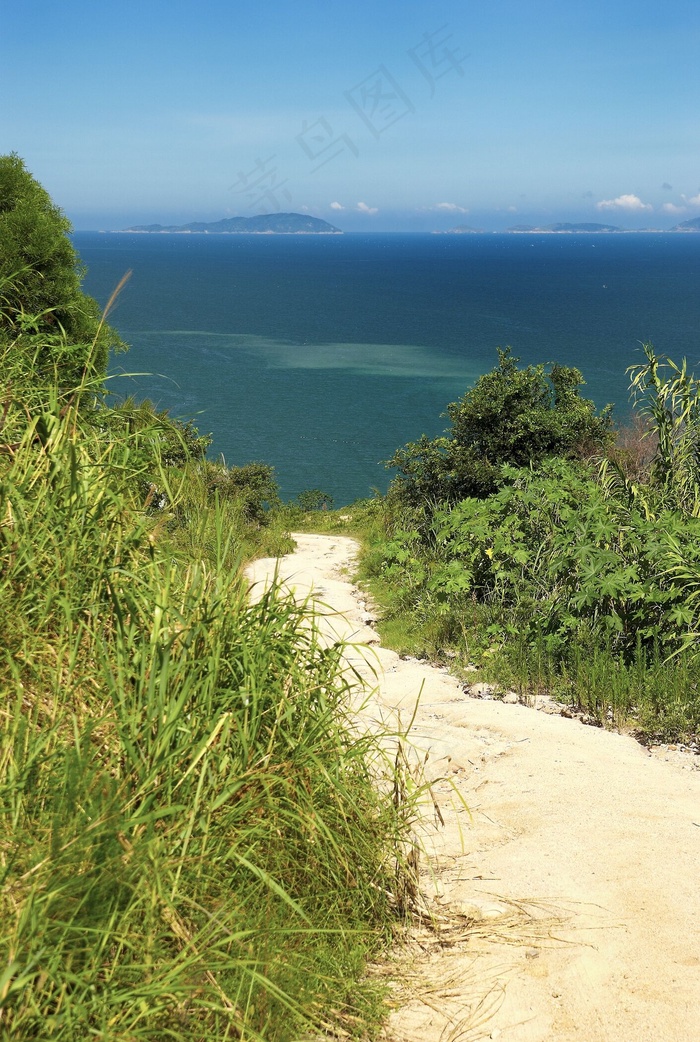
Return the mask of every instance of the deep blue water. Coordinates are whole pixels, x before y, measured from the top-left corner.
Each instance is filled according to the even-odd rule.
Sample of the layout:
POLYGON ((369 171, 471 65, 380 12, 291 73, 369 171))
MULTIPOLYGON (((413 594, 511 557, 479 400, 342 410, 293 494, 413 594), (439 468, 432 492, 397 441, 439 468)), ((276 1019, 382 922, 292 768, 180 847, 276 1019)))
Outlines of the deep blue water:
POLYGON ((651 340, 659 351, 695 364, 700 357, 700 235, 490 235, 198 236, 77 233, 73 239, 88 269, 85 286, 103 305, 126 269, 134 273, 110 318, 132 349, 113 360, 112 371, 153 374, 114 381, 115 390, 148 397, 215 436, 211 452, 236 465, 257 458, 273 463, 285 498, 316 486, 334 495, 337 506, 386 486, 390 475, 380 463, 405 441, 444 430, 443 410, 497 362, 496 347, 510 344, 523 363, 556 361, 581 368, 588 385, 584 392, 599 405, 616 402, 615 416, 624 421, 629 412, 626 368, 641 359, 640 343, 651 340))

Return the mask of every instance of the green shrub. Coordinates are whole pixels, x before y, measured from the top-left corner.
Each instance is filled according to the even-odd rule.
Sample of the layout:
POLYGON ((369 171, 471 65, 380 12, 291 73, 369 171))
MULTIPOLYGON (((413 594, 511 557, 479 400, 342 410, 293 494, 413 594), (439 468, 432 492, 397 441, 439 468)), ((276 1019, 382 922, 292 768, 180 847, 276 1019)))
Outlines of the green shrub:
POLYGON ((484 498, 495 492, 502 482, 502 465, 535 466, 547 458, 580 458, 603 453, 612 440, 610 406, 598 415, 592 402, 580 397, 579 389, 584 382, 578 369, 553 364, 548 369, 543 365, 520 368, 507 347, 499 352, 499 366, 479 378, 475 386, 458 401, 446 407, 452 425, 444 437, 431 440, 425 436, 397 451, 387 464, 400 470, 389 492, 407 506, 430 511, 437 503, 454 503, 466 497, 484 498))
POLYGON ((333 506, 333 497, 319 489, 310 489, 300 492, 296 498, 297 503, 300 509, 305 512, 317 511, 321 510, 325 511, 332 510, 333 506))
POLYGON ((364 562, 388 608, 384 631, 405 647, 411 633, 411 650, 437 655, 453 645, 487 672, 526 693, 553 691, 606 721, 635 717, 646 733, 670 736, 692 733, 700 724, 700 405, 700 383, 686 367, 657 356, 651 345, 645 345, 646 362, 630 370, 637 411, 635 426, 612 446, 608 412, 596 417, 590 405, 578 399, 579 374, 554 368, 549 376, 556 391, 548 398, 544 367, 518 370, 508 355, 459 404, 450 407, 452 438, 421 442, 401 458, 406 466, 387 498, 384 533, 368 549, 364 562), (582 459, 592 446, 608 452, 598 464, 582 459), (570 408, 575 420, 566 434, 557 425, 570 408), (495 466, 504 456, 526 465, 495 466), (669 684, 660 682, 665 667, 669 684))

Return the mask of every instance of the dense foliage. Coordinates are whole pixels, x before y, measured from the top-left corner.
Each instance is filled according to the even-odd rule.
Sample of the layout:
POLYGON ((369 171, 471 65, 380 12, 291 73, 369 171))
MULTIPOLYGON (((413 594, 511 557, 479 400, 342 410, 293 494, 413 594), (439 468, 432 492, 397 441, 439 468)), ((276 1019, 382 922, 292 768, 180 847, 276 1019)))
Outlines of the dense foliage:
POLYGON ((83 269, 68 236, 71 224, 30 173, 16 154, 0 156, 0 337, 13 342, 14 350, 28 357, 34 377, 73 387, 78 386, 84 372, 101 377, 105 375, 109 350, 123 347, 117 334, 103 322, 98 304, 81 290, 83 269))
POLYGON ((614 446, 607 412, 599 417, 577 396, 578 376, 569 371, 562 389, 558 366, 549 375, 558 391, 552 400, 544 395, 542 366, 519 371, 508 356, 451 410, 454 444, 411 459, 416 470, 404 474, 384 504, 385 532, 367 558, 367 571, 381 583, 404 646, 436 654, 453 647, 484 670, 527 693, 544 687, 595 711, 602 719, 633 713, 650 734, 689 734, 700 728, 700 670, 695 666, 700 631, 700 383, 682 366, 657 356, 647 344, 645 361, 630 372, 640 422, 614 446), (562 414, 580 418, 566 431, 558 425, 556 398, 568 405, 562 414), (459 459, 460 446, 465 447, 466 469, 450 473, 445 461, 459 459), (495 459, 509 458, 496 469, 495 459))
POLYGON ((388 464, 400 471, 392 485, 391 494, 409 506, 424 507, 446 502, 452 503, 469 496, 482 498, 494 492, 502 482, 502 465, 531 466, 551 457, 582 458, 603 450, 611 442, 611 421, 609 408, 597 415, 593 403, 579 396, 583 380, 578 369, 557 365, 520 368, 508 349, 499 350, 499 365, 484 376, 458 401, 447 406, 451 427, 444 437, 431 440, 425 436, 397 451, 388 464))

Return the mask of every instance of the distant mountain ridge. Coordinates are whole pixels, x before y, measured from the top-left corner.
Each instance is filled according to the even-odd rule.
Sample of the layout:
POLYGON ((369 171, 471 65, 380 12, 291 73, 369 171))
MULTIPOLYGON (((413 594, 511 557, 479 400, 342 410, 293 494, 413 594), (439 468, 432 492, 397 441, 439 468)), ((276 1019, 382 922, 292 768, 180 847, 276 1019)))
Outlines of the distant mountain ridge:
POLYGON ((123 230, 129 232, 159 234, 159 233, 232 234, 343 234, 340 229, 321 219, 297 213, 273 213, 248 218, 239 216, 230 218, 225 218, 215 222, 194 222, 180 226, 165 226, 158 224, 133 226, 123 230))
POLYGON ((585 223, 557 223, 541 227, 525 225, 517 225, 507 229, 508 232, 521 233, 527 232, 532 233, 536 232, 559 233, 605 233, 620 232, 624 231, 620 227, 604 224, 589 222, 585 223))
POLYGON ((700 232, 700 217, 687 220, 673 227, 670 231, 677 232, 700 232))
POLYGON ((467 234, 483 234, 482 230, 468 225, 460 225, 449 229, 441 234, 450 234, 454 235, 467 234))

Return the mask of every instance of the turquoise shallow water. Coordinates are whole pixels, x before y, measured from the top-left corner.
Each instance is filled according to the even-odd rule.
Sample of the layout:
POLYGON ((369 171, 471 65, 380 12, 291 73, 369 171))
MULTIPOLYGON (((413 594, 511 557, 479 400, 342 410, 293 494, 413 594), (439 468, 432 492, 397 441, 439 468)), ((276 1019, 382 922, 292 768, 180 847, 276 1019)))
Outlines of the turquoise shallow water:
POLYGON ((650 234, 586 236, 479 235, 473 236, 390 235, 300 236, 166 236, 78 233, 73 238, 88 269, 86 289, 104 303, 127 268, 134 273, 110 319, 131 345, 130 354, 113 359, 112 372, 151 374, 115 379, 114 388, 147 396, 214 435, 213 453, 235 464, 258 458, 273 463, 284 495, 289 498, 305 488, 319 487, 333 494, 338 505, 385 487, 390 476, 380 462, 407 440, 442 432, 444 408, 496 362, 496 346, 510 344, 524 363, 554 361, 580 367, 587 381, 586 393, 600 405, 612 401, 621 420, 629 411, 625 368, 640 359, 640 343, 648 339, 673 358, 700 359, 700 236, 650 234))

